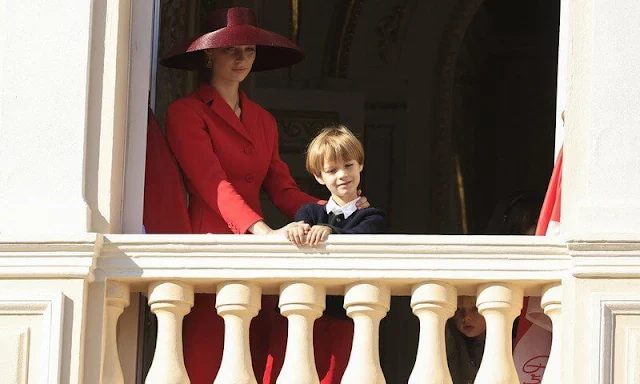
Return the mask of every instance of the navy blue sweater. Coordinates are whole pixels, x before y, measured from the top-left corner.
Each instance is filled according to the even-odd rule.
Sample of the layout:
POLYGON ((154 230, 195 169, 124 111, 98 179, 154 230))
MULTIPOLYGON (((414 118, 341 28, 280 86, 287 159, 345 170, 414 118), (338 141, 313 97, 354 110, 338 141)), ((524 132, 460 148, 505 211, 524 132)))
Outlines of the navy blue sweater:
MULTIPOLYGON (((332 230, 332 234, 369 234, 382 233, 387 230, 387 221, 384 212, 378 209, 370 207, 364 209, 358 210, 345 219, 342 215, 327 214, 326 210, 326 206, 315 203, 310 203, 302 206, 296 214, 295 221, 303 221, 312 226, 318 224, 328 225, 332 230)), ((343 298, 339 296, 333 296, 327 295, 326 300, 326 308, 324 314, 339 319, 348 319, 345 311, 342 306, 343 298)))
POLYGON ((370 207, 358 210, 345 219, 342 215, 327 214, 326 210, 326 206, 315 203, 310 203, 302 206, 296 214, 295 221, 303 221, 311 226, 321 224, 329 226, 332 230, 332 234, 372 234, 385 232, 387 228, 387 221, 384 212, 378 209, 370 207))

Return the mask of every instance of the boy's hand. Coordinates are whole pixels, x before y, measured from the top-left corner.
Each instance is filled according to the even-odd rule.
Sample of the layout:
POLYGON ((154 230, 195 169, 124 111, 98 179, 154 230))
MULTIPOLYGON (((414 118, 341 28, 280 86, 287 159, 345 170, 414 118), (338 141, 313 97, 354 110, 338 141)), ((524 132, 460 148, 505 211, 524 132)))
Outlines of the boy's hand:
POLYGON ((297 246, 301 246, 305 244, 305 236, 310 229, 310 226, 302 221, 297 222, 293 222, 285 226, 277 231, 284 233, 285 237, 295 245, 297 246))
POLYGON ((332 231, 330 227, 323 225, 315 225, 311 227, 307 235, 307 244, 311 246, 317 245, 321 242, 324 242, 332 231))

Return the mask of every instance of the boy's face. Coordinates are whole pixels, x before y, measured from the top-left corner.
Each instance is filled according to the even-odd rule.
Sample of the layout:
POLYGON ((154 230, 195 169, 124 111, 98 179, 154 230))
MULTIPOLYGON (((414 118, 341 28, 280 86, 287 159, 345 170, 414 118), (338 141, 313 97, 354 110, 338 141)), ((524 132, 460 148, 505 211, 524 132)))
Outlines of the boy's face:
POLYGON ((483 334, 486 330, 486 325, 484 317, 479 313, 475 303, 475 297, 471 296, 458 296, 458 307, 453 318, 457 329, 463 334, 468 337, 477 337, 483 334))
POLYGON ((354 160, 345 161, 341 159, 337 159, 334 163, 325 158, 321 174, 319 176, 315 175, 316 180, 321 184, 326 186, 331 193, 334 201, 340 205, 344 205, 350 201, 356 199, 358 196, 357 192, 360 181, 360 173, 363 169, 363 165, 354 160))

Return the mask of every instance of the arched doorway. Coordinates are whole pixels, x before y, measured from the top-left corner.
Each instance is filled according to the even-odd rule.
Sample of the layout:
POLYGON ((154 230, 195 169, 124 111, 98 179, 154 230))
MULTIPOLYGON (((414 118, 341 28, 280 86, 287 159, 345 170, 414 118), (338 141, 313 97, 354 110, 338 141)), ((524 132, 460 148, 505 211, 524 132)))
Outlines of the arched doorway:
POLYGON ((436 105, 433 160, 436 165, 431 182, 436 187, 432 196, 433 218, 431 224, 434 232, 484 234, 494 208, 501 198, 525 190, 540 195, 544 192, 552 166, 553 157, 560 1, 515 3, 503 0, 466 0, 459 3, 451 19, 441 47, 436 105))

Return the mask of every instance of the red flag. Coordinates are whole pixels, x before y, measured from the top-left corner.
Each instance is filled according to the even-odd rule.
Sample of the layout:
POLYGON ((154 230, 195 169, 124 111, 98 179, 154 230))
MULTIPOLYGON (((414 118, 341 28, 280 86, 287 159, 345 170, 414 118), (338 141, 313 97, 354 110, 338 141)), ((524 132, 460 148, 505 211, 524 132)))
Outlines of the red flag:
MULTIPOLYGON (((526 384, 541 383, 551 347, 552 335, 551 321, 543 312, 540 306, 540 297, 525 297, 521 314, 518 325, 513 355, 520 383, 526 384)), ((554 236, 560 233, 561 188, 563 151, 561 147, 541 209, 535 235, 540 236, 554 236)))
POLYGON ((563 160, 563 148, 561 148, 559 152, 550 182, 544 199, 535 234, 538 236, 551 236, 559 234, 560 219, 561 197, 562 164, 563 160))

